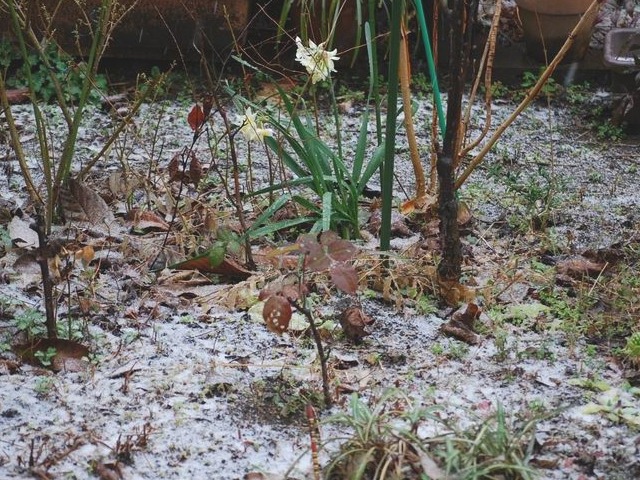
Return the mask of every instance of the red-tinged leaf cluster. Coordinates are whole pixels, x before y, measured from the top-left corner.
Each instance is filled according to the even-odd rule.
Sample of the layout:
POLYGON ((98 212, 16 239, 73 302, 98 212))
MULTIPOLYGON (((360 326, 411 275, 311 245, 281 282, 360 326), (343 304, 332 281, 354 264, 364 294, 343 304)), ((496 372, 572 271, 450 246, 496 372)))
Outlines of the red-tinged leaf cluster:
POLYGON ((352 243, 339 237, 335 232, 325 231, 318 237, 311 234, 302 235, 298 240, 299 252, 305 256, 305 268, 312 272, 319 272, 328 271, 333 284, 340 290, 351 295, 356 294, 358 283, 358 277, 355 268, 347 263, 355 257, 357 249, 352 243))
MULTIPOLYGON (((347 262, 353 259, 357 252, 356 247, 348 241, 341 239, 336 233, 328 231, 319 235, 307 234, 300 236, 293 248, 288 248, 287 253, 292 251, 304 256, 304 268, 311 272, 328 272, 330 279, 337 289, 348 294, 353 295, 357 292, 358 282, 357 270, 347 262)), ((291 313, 291 307, 308 292, 308 287, 288 280, 294 277, 288 277, 283 280, 272 283, 260 291, 259 300, 266 300, 263 312, 263 317, 269 329, 277 333, 282 333, 288 329, 291 313)))
POLYGON ((304 294, 308 293, 306 287, 298 284, 293 277, 287 277, 285 278, 271 283, 260 291, 258 299, 262 301, 265 300, 274 295, 279 295, 292 302, 298 301, 304 294))
POLYGON ((331 280, 336 287, 343 292, 353 295, 357 292, 358 282, 358 276, 354 267, 345 263, 334 263, 329 270, 331 280))

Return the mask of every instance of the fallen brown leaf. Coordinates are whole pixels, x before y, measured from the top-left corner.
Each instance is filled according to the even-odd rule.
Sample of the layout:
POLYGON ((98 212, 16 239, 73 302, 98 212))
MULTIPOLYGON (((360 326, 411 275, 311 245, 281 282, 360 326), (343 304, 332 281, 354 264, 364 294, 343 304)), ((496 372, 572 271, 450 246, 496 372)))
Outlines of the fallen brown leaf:
POLYGON ((56 353, 51 360, 50 368, 54 371, 67 371, 74 372, 87 370, 88 362, 82 358, 89 356, 89 348, 72 340, 57 338, 36 338, 24 344, 18 344, 13 347, 14 351, 23 361, 40 366, 44 366, 36 355, 37 352, 45 352, 51 348, 55 349, 56 353))
POLYGON ((469 329, 462 323, 450 321, 444 324, 440 328, 441 332, 446 335, 457 339, 471 345, 476 345, 480 343, 480 337, 469 329))
POLYGON ((438 284, 440 291, 441 297, 445 300, 448 305, 455 306, 459 305, 462 302, 470 302, 476 297, 476 293, 474 289, 455 281, 449 281, 438 279, 438 284))
POLYGON ((89 222, 94 225, 104 224, 110 226, 114 220, 113 214, 102 197, 88 186, 82 182, 76 179, 70 178, 65 186, 61 189, 60 196, 60 200, 66 221, 72 221, 89 222))
POLYGON ((146 233, 152 231, 167 231, 170 229, 170 225, 166 222, 158 215, 150 211, 137 208, 133 208, 125 215, 125 220, 130 223, 135 230, 146 233))
POLYGON ((94 472, 100 480, 120 480, 124 478, 122 472, 122 465, 120 462, 110 463, 103 463, 99 461, 93 465, 94 472))
POLYGON ((17 216, 14 216, 8 226, 8 231, 13 245, 20 248, 36 248, 39 244, 38 233, 33 229, 28 221, 24 220, 17 216))
POLYGON ((441 326, 440 330, 444 334, 455 338, 471 345, 476 345, 480 343, 480 336, 475 333, 474 328, 475 321, 480 317, 481 310, 477 304, 473 303, 468 303, 454 312, 449 321, 441 326))
POLYGON ((560 260, 556 263, 556 267, 559 274, 563 275, 567 275, 574 278, 581 278, 587 276, 591 276, 591 277, 599 275, 605 268, 607 264, 606 263, 594 262, 580 255, 575 255, 560 260))
POLYGON ((196 189, 203 176, 203 168, 200 162, 197 158, 195 154, 191 156, 191 158, 188 173, 191 181, 196 189))
POLYGON ((355 343, 360 343, 362 339, 371 333, 366 328, 375 322, 373 319, 362 311, 361 307, 356 306, 352 306, 345 309, 339 316, 339 320, 346 337, 355 343))
POLYGON ((463 324, 468 328, 473 329, 475 321, 477 320, 481 313, 481 311, 478 305, 474 303, 468 303, 467 305, 462 307, 453 313, 451 320, 459 322, 463 324))

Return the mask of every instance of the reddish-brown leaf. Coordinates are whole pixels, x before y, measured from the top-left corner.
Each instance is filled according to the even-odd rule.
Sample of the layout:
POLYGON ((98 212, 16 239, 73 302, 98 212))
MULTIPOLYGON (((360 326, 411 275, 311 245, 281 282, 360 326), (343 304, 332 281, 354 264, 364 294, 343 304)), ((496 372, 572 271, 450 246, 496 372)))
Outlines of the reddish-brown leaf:
POLYGON ((200 106, 197 103, 191 110, 188 115, 187 119, 190 126, 192 130, 196 131, 203 125, 205 118, 204 112, 200 106))
POLYGON ((336 263, 331 266, 330 271, 330 277, 334 284, 339 290, 352 295, 356 293, 358 285, 358 276, 354 267, 343 263, 336 263))
POLYGON ((268 287, 266 287, 259 291, 258 298, 259 301, 263 301, 275 294, 274 291, 267 286, 268 287))
POLYGON ((301 286, 295 277, 289 276, 277 279, 266 285, 259 293, 259 300, 265 300, 274 295, 278 295, 283 297, 288 300, 295 301, 299 300, 301 296, 308 293, 308 292, 304 285, 301 286))
POLYGON ((317 243, 308 243, 306 250, 305 265, 310 271, 317 272, 323 271, 330 267, 331 263, 331 259, 326 254, 323 246, 316 242, 317 243))
POLYGON ((40 359, 36 355, 37 352, 46 352, 51 348, 55 349, 55 354, 51 361, 50 368, 55 371, 82 371, 86 370, 89 364, 82 358, 88 356, 89 352, 89 348, 75 341, 58 338, 35 338, 28 342, 28 343, 14 346, 14 351, 23 361, 42 366, 40 359))
MULTIPOLYGON (((282 296, 288 300, 292 301, 296 301, 300 299, 301 294, 301 290, 300 286, 296 283, 297 284, 284 284, 282 287, 280 292, 282 296)), ((302 292, 305 293, 307 292, 302 292)))
POLYGON ((363 312, 361 308, 356 306, 352 306, 344 310, 340 316, 339 320, 345 334, 345 336, 356 343, 358 343, 366 336, 371 333, 367 331, 366 327, 374 323, 374 320, 363 312))
POLYGON ((481 313, 479 306, 475 303, 470 302, 453 313, 452 317, 452 321, 456 321, 462 323, 468 328, 473 329, 475 321, 477 320, 481 313))
POLYGON ((159 216, 153 212, 137 208, 133 208, 125 215, 125 220, 132 223, 132 225, 136 230, 145 232, 150 231, 166 231, 170 229, 170 225, 159 216))
POLYGON ((472 345, 476 345, 480 343, 481 337, 475 333, 474 328, 475 321, 480 317, 481 310, 476 303, 471 302, 461 307, 454 313, 449 321, 440 327, 441 332, 446 335, 457 339, 472 345))
POLYGON ((323 245, 328 246, 335 241, 340 240, 341 240, 340 236, 335 232, 333 231, 327 230, 329 231, 325 231, 320 234, 320 243, 323 245))
POLYGON ((169 180, 171 182, 176 181, 180 181, 182 177, 180 170, 180 153, 174 155, 170 162, 168 166, 169 180))
POLYGON ((191 157, 189 169, 189 176, 194 186, 197 187, 199 182, 203 175, 203 171, 202 166, 195 154, 192 154, 191 157))
POLYGON ((231 258, 224 258, 218 263, 207 253, 169 266, 169 268, 177 270, 197 270, 203 273, 210 273, 220 275, 227 278, 240 280, 244 280, 250 277, 253 273, 243 267, 231 258))
POLYGON ((274 333, 282 334, 288 329, 292 314, 291 306, 288 300, 279 295, 273 295, 267 299, 263 308, 263 318, 265 321, 267 328, 274 333))
POLYGON ((341 239, 337 239, 328 244, 328 255, 334 260, 342 262, 352 260, 357 253, 357 249, 355 245, 350 242, 346 240, 341 239))
POLYGON ((122 469, 122 465, 120 462, 110 463, 104 463, 100 461, 96 461, 93 466, 93 470, 95 475, 101 480, 120 480, 124 478, 122 469))
POLYGON ((463 324, 459 322, 451 321, 444 324, 440 327, 440 331, 447 336, 455 338, 466 343, 470 345, 478 345, 481 340, 478 335, 463 324))
POLYGON ((296 242, 299 248, 301 254, 308 254, 312 248, 316 248, 319 244, 316 236, 312 234, 304 234, 299 236, 296 242))
POLYGON ((299 253, 305 255, 305 267, 310 270, 317 272, 325 270, 330 267, 331 260, 324 251, 324 247, 318 242, 316 234, 303 234, 298 237, 297 244, 299 248, 299 253))

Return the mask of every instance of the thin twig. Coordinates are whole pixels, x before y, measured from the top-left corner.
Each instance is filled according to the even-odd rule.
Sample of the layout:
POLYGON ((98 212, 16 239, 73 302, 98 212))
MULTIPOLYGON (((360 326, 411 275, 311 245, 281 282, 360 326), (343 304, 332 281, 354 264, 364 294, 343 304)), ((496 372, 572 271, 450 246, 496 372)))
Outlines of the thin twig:
POLYGON ((473 87, 473 93, 470 98, 468 108, 463 121, 463 125, 465 130, 464 135, 466 137, 466 130, 470 122, 471 109, 474 101, 475 93, 478 89, 483 68, 485 71, 484 79, 485 93, 485 106, 486 114, 484 126, 478 137, 469 144, 461 149, 458 155, 458 160, 465 156, 478 145, 486 136, 491 126, 492 114, 491 104, 492 98, 492 93, 491 89, 492 83, 492 75, 494 58, 502 4, 502 0, 497 0, 488 38, 483 55, 480 69, 473 87))
POLYGON ((320 362, 323 387, 323 393, 326 407, 330 407, 333 403, 330 388, 327 364, 327 358, 325 354, 321 336, 317 328, 311 311, 294 299, 289 299, 290 304, 304 315, 309 323, 310 327, 316 346, 320 362))
POLYGON ((45 220, 41 210, 42 206, 40 204, 37 208, 36 227, 39 243, 37 258, 37 262, 40 267, 43 284, 43 294, 45 306, 47 336, 50 338, 57 338, 57 323, 53 293, 54 286, 51 277, 48 262, 49 252, 49 245, 46 230, 45 220))
POLYGON ((587 22, 591 20, 599 5, 604 0, 593 0, 587 11, 583 14, 580 20, 569 35, 563 46, 552 61, 547 67, 542 74, 535 85, 528 91, 525 97, 512 114, 498 127, 496 131, 482 149, 471 162, 456 181, 455 188, 459 189, 466 180, 482 161, 486 155, 493 147, 507 129, 538 95, 547 81, 551 76, 572 46, 579 31, 583 29, 587 22))

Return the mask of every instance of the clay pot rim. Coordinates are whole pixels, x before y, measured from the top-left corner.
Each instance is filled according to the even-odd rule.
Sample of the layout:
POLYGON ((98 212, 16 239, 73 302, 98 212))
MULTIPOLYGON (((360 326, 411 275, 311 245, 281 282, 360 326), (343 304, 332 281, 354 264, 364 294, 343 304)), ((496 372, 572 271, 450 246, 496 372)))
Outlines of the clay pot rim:
POLYGON ((545 15, 572 15, 581 14, 585 12, 591 4, 593 0, 515 0, 518 7, 519 8, 545 15))

